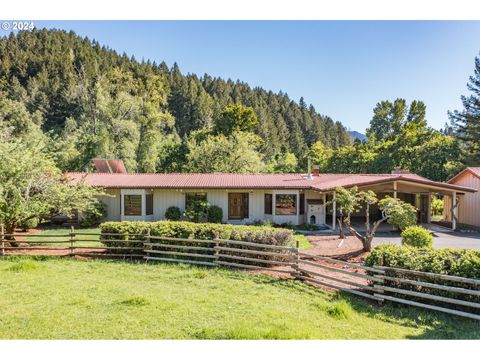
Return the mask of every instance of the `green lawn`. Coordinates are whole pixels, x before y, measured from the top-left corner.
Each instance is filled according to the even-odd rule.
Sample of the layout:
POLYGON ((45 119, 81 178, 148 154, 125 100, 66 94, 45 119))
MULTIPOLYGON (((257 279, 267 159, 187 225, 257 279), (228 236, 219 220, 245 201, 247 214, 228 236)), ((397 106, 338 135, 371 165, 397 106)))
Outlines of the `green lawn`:
POLYGON ((296 281, 275 279, 262 275, 254 275, 245 272, 156 263, 133 263, 102 260, 83 260, 55 258, 29 258, 13 257, 0 260, 0 339, 359 339, 480 338, 480 328, 477 322, 407 307, 386 306, 382 312, 373 305, 353 297, 334 295, 296 281))
MULTIPOLYGON (((76 235, 76 239, 75 246, 82 247, 95 247, 102 246, 101 242, 97 241, 93 242, 91 241, 81 241, 84 240, 98 240, 99 236, 94 234, 101 233, 98 227, 93 228, 75 228, 75 232, 76 232, 88 235, 76 235)), ((69 237, 57 236, 59 237, 44 237, 46 238, 30 236, 32 237, 27 237, 27 240, 34 241, 43 241, 41 240, 49 241, 53 240, 60 241, 67 241, 66 243, 52 244, 47 244, 54 246, 69 246, 69 237)), ((42 230, 36 234, 55 235, 62 235, 70 233, 70 228, 55 228, 54 229, 50 229, 42 230)))
POLYGON ((297 234, 296 236, 295 234, 295 239, 299 241, 299 249, 302 250, 309 250, 313 248, 313 246, 308 240, 306 236, 304 235, 297 234))

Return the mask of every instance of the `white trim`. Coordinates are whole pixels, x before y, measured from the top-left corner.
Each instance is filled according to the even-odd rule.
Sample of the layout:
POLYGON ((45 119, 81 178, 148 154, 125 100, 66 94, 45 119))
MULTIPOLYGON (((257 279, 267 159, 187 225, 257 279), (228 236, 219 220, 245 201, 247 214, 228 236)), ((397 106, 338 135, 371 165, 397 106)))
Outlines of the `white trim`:
POLYGON ((332 229, 335 230, 336 228, 336 194, 337 193, 333 192, 332 207, 332 229))

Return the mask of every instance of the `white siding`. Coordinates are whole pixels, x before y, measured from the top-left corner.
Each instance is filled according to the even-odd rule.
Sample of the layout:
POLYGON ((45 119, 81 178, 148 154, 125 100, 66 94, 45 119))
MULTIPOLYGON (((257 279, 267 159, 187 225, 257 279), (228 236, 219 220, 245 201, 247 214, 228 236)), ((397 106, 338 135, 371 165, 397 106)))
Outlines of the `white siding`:
POLYGON ((228 222, 228 192, 243 193, 249 193, 249 217, 241 221, 230 221, 232 222, 239 223, 252 222, 256 220, 264 220, 264 191, 254 190, 231 190, 211 189, 207 190, 199 189, 190 189, 186 190, 174 189, 156 189, 154 192, 154 220, 156 221, 165 219, 165 213, 168 207, 175 206, 179 208, 182 212, 185 211, 185 193, 190 192, 207 192, 207 201, 212 205, 219 206, 223 211, 223 222, 228 222))
POLYGON ((120 206, 120 189, 108 189, 105 191, 109 195, 105 196, 101 196, 99 200, 103 202, 107 206, 106 210, 107 214, 105 221, 121 221, 120 206))
MULTIPOLYGON (((143 195, 142 202, 142 212, 145 213, 145 194, 150 192, 150 190, 144 189, 123 189, 121 190, 111 189, 106 191, 114 197, 103 197, 102 201, 106 202, 108 215, 106 220, 111 221, 118 221, 122 220, 133 221, 157 221, 165 219, 165 213, 168 207, 173 206, 177 206, 183 213, 185 210, 185 194, 188 192, 207 192, 207 201, 212 205, 219 206, 223 211, 223 222, 228 222, 238 224, 247 223, 251 223, 257 220, 265 221, 270 220, 277 224, 288 223, 295 225, 301 224, 306 222, 306 214, 300 216, 299 211, 300 191, 296 190, 252 190, 192 189, 185 190, 177 189, 158 189, 152 190, 154 195, 153 204, 154 216, 122 216, 122 212, 120 200, 121 194, 139 194, 143 195), (228 220, 228 192, 239 193, 249 193, 249 214, 248 218, 241 220, 228 220), (275 194, 295 194, 297 197, 297 215, 275 215, 275 194), (264 214, 264 193, 273 194, 272 215, 264 214)), ((323 194, 311 191, 305 191, 305 200, 323 198, 323 194)), ((305 213, 308 208, 305 205, 305 213)))
MULTIPOLYGON (((480 192, 474 193, 467 193, 463 196, 460 196, 458 206, 458 223, 476 226, 480 226, 480 192)), ((453 182, 457 185, 469 187, 480 190, 480 179, 467 171, 453 182)))

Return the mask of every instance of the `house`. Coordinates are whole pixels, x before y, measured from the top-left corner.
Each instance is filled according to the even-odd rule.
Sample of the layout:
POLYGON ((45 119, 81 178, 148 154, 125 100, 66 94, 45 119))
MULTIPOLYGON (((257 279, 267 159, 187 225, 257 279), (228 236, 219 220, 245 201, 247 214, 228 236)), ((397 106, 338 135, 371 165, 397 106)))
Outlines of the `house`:
MULTIPOLYGON (((480 228, 480 195, 479 191, 474 193, 466 193, 460 200, 458 204, 453 205, 451 198, 444 198, 444 215, 446 221, 458 222, 459 224, 472 226, 480 228), (459 216, 454 218, 452 209, 456 205, 459 209, 455 209, 459 216)), ((468 167, 460 172, 448 181, 449 184, 460 186, 469 187, 480 191, 480 167, 468 167)))
MULTIPOLYGON (((320 174, 318 167, 314 167, 313 174, 237 174, 215 173, 206 174, 194 173, 121 173, 105 172, 83 173, 65 173, 72 183, 83 181, 93 186, 102 187, 110 195, 101 199, 107 206, 107 221, 156 221, 164 219, 167 207, 176 206, 183 212, 191 201, 197 199, 205 199, 212 205, 216 205, 223 209, 223 222, 240 224, 269 220, 275 223, 330 225, 335 229, 337 213, 333 190, 337 186, 350 187, 357 186, 363 190, 373 190, 380 198, 389 195, 409 202, 417 207, 419 222, 424 223, 430 222, 430 199, 432 194, 439 193, 445 196, 457 197, 476 190, 467 187, 432 181, 423 177, 403 171, 397 171, 391 174, 320 174)), ((378 216, 378 209, 372 207, 371 212, 373 217, 378 216)))

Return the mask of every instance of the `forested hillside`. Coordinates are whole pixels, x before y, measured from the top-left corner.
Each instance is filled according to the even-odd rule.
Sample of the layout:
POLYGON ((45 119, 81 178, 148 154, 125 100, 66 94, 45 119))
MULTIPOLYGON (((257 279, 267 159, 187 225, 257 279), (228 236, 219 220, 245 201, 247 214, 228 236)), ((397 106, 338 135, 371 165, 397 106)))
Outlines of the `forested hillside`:
POLYGON ((46 143, 46 147, 62 170, 86 170, 92 158, 122 158, 130 172, 211 171, 296 171, 304 167, 305 158, 311 146, 318 142, 329 148, 339 148, 350 144, 351 139, 342 124, 320 114, 301 99, 298 104, 283 93, 275 93, 237 81, 225 80, 206 75, 183 74, 176 64, 170 68, 164 63, 140 62, 126 54, 120 55, 92 40, 81 38, 74 33, 54 30, 33 30, 0 39, 0 130, 9 132, 13 136, 46 143), (238 123, 245 114, 252 117, 248 128, 240 129, 238 123), (219 125, 230 119, 233 126, 220 129, 219 125))

